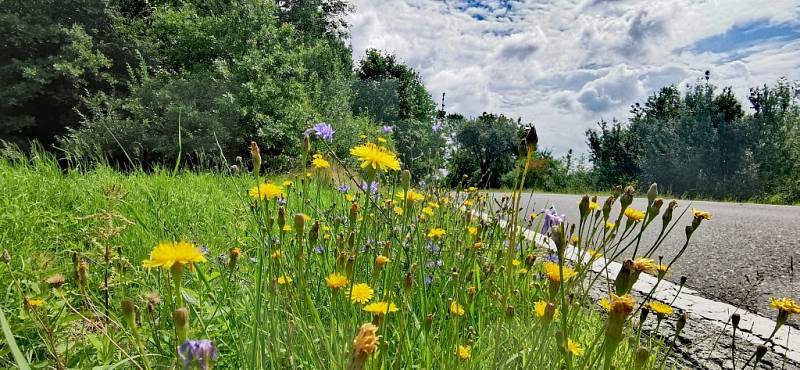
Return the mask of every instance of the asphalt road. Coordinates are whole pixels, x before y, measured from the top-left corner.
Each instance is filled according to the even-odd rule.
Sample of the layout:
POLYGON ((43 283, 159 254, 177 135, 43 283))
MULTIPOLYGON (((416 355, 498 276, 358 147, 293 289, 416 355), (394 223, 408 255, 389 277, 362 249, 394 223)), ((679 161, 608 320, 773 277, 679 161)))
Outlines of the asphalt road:
MULTIPOLYGON (((675 218, 687 206, 711 212, 714 218, 710 221, 704 221, 692 237, 689 247, 682 257, 674 264, 669 279, 677 283, 683 274, 688 277, 687 285, 709 298, 726 302, 771 317, 776 313, 769 305, 770 297, 790 297, 800 302, 800 207, 699 201, 679 201, 675 213, 675 218)), ((521 200, 522 214, 526 216, 552 204, 560 214, 565 214, 567 222, 575 222, 579 219, 578 204, 580 195, 573 195, 528 193, 523 195, 521 200)), ((689 211, 665 241, 654 256, 663 256, 667 263, 677 253, 686 239, 682 225, 691 224, 691 214, 689 211)), ((641 244, 647 249, 655 240, 661 225, 660 215, 645 233, 641 244)), ((636 198, 631 206, 643 211, 646 207, 646 198, 636 198)), ((619 211, 618 201, 611 217, 615 218, 619 211)), ((618 260, 630 258, 631 249, 618 260)), ((602 206, 605 197, 599 196, 598 203, 602 206)), ((498 198, 505 193, 493 193, 498 198)), ((798 321, 795 317, 792 324, 797 325, 798 321)))

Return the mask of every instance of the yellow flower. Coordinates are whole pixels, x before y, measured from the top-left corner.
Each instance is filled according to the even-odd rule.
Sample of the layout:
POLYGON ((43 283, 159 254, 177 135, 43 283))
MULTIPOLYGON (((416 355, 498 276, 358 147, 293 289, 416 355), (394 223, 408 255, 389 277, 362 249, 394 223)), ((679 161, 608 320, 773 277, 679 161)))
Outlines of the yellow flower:
POLYGON ((373 143, 368 142, 351 149, 350 153, 361 161, 361 169, 370 167, 374 170, 380 170, 385 171, 392 170, 396 171, 400 170, 400 163, 396 156, 384 147, 378 146, 373 143))
POLYGON ((446 231, 444 229, 440 228, 433 228, 428 232, 427 237, 430 238, 440 238, 446 235, 446 231))
POLYGON ((143 266, 148 268, 157 267, 161 267, 167 269, 171 268, 174 264, 187 265, 194 263, 198 263, 207 262, 202 253, 193 243, 182 241, 179 242, 163 242, 158 244, 150 254, 150 259, 143 261, 143 266))
POLYGON ((382 137, 378 137, 377 140, 379 143, 383 144, 387 143, 387 140, 386 139, 382 137))
POLYGON ((350 298, 353 303, 357 303, 364 304, 371 300, 374 294, 374 290, 366 283, 359 283, 352 286, 350 293, 350 298))
POLYGON ((532 221, 536 219, 539 215, 538 213, 531 213, 529 216, 530 220, 532 221))
POLYGON ((305 174, 307 178, 308 178, 312 177, 312 173, 310 172, 306 172, 306 174, 305 174))
POLYGON ((471 226, 467 228, 468 233, 473 236, 476 236, 478 232, 478 231, 477 227, 471 226))
POLYGON ((645 217, 645 212, 631 208, 626 208, 624 215, 628 217, 628 219, 634 222, 638 222, 642 221, 645 217))
POLYGON ((658 301, 652 301, 647 304, 647 307, 657 315, 662 316, 670 315, 673 313, 673 309, 671 306, 658 301))
POLYGON ((288 224, 285 224, 282 229, 283 232, 290 232, 292 231, 292 227, 288 224))
POLYGON ((574 245, 579 243, 580 239, 577 235, 573 235, 571 239, 571 243, 574 245))
POLYGON ((383 255, 378 255, 375 260, 376 265, 380 266, 384 266, 386 263, 390 262, 390 259, 387 257, 383 255))
POLYGON ((476 192, 477 190, 478 189, 474 186, 471 186, 466 189, 466 192, 476 192))
POLYGON ((665 276, 668 272, 669 270, 669 266, 664 264, 659 264, 657 265, 656 266, 656 271, 657 271, 659 276, 661 277, 665 276))
POLYGON ((314 167, 318 169, 326 169, 330 167, 330 163, 326 160, 324 158, 321 154, 315 154, 313 155, 313 159, 311 162, 314 167))
POLYGON ((285 195, 282 187, 271 183, 265 183, 254 187, 250 189, 249 193, 252 198, 258 200, 269 200, 277 198, 285 195))
POLYGON ((278 249, 271 253, 271 258, 275 259, 279 259, 283 257, 283 253, 282 250, 278 249))
POLYGON ((527 273, 529 271, 525 268, 522 268, 517 271, 518 274, 523 275, 527 273))
POLYGON ((280 285, 284 285, 289 284, 293 282, 293 280, 291 277, 287 276, 281 276, 277 278, 277 283, 280 285))
POLYGON ((596 202, 590 202, 589 205, 589 209, 591 210, 595 210, 599 209, 599 204, 596 202))
POLYGON ((407 191, 402 191, 396 194, 396 196, 400 199, 402 199, 408 202, 412 202, 421 201, 425 199, 425 195, 421 193, 417 192, 412 189, 410 189, 406 192, 407 191))
POLYGON ((800 307, 793 299, 787 298, 781 298, 777 299, 773 298, 772 297, 770 306, 780 311, 789 314, 800 314, 800 307))
POLYGON ((428 202, 428 207, 435 209, 438 209, 440 207, 438 203, 434 202, 428 202))
POLYGON ((635 271, 642 272, 652 272, 656 271, 656 264, 654 260, 648 258, 644 258, 640 257, 633 260, 633 267, 635 271))
MULTIPOLYGON (((549 281, 557 283, 561 281, 559 265, 554 262, 548 261, 543 263, 543 267, 549 281)), ((565 282, 569 280, 576 275, 576 272, 571 268, 567 266, 564 266, 563 271, 563 277, 565 282)))
POLYGON ((710 212, 698 210, 693 208, 692 211, 693 217, 697 219, 710 220, 712 219, 712 215, 710 212))
POLYGON ((354 196, 350 194, 347 194, 345 197, 348 202, 352 202, 354 200, 354 196))
POLYGON ((465 205, 463 206, 469 207, 473 206, 474 202, 471 200, 464 200, 463 204, 465 205))
POLYGON ((568 339, 568 340, 565 346, 566 351, 571 354, 575 356, 580 356, 582 355, 584 351, 583 349, 578 342, 571 340, 573 339, 568 339))
POLYGON ((394 207, 394 210, 393 210, 395 214, 402 216, 404 212, 403 208, 399 207, 394 207))
POLYGON ((311 221, 312 218, 306 214, 302 213, 299 213, 299 215, 303 218, 304 222, 308 222, 311 221))
POLYGON ((612 229, 617 225, 614 222, 608 221, 605 224, 605 228, 608 229, 612 229))
POLYGON ((376 334, 378 330, 378 327, 370 323, 366 323, 361 326, 357 335, 353 341, 353 356, 357 358, 365 359, 378 347, 379 338, 376 334))
POLYGON ((44 305, 45 301, 42 299, 26 299, 26 302, 29 309, 36 309, 44 305))
POLYGON ((602 256, 602 253, 594 249, 588 249, 587 252, 593 260, 594 259, 602 256))
POLYGON ((449 312, 453 315, 460 316, 464 316, 465 312, 464 307, 458 303, 454 300, 450 304, 449 308, 449 312))
POLYGON ((519 266, 521 263, 522 262, 518 259, 513 259, 511 263, 512 266, 515 267, 519 266))
POLYGON ((422 213, 429 216, 433 216, 434 212, 435 211, 431 208, 429 207, 425 207, 422 209, 422 213))
POLYGON ((610 298, 602 298, 598 303, 602 308, 609 312, 621 315, 623 318, 632 312, 635 305, 635 301, 631 295, 627 294, 622 296, 618 296, 612 293, 610 298))
MULTIPOLYGON (((543 300, 541 300, 534 304, 535 315, 539 318, 544 318, 547 312, 548 302, 543 300)), ((558 316, 559 312, 558 308, 555 308, 553 316, 551 319, 556 319, 558 316)))
POLYGON ((386 302, 375 302, 367 305, 363 307, 363 311, 369 312, 375 315, 382 315, 388 313, 393 313, 399 310, 394 303, 386 302))
POLYGON ((293 185, 293 181, 289 180, 285 180, 284 182, 283 180, 282 186, 286 188, 291 188, 293 185))
POLYGON ((462 360, 467 360, 471 358, 471 346, 458 345, 457 350, 457 354, 459 359, 462 360))
POLYGON ((348 284, 348 278, 343 275, 335 272, 328 275, 325 279, 326 284, 329 288, 334 289, 338 289, 343 287, 348 284))

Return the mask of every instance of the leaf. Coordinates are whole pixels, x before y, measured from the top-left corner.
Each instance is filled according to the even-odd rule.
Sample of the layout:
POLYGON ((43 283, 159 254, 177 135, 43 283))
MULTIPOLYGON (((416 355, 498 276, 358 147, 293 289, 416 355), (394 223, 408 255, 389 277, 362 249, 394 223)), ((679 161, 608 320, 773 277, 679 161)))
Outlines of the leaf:
POLYGON ((2 308, 0 308, 0 324, 7 343, 10 348, 14 358, 17 365, 20 370, 30 370, 29 364, 25 358, 22 354, 17 345, 12 332, 7 321, 2 308))

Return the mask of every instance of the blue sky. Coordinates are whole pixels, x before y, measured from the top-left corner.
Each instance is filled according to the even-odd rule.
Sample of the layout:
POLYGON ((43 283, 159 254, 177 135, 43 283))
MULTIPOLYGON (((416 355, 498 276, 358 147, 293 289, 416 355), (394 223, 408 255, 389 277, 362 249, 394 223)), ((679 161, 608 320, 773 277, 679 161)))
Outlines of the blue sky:
POLYGON ((658 88, 670 84, 684 85, 695 82, 709 69, 714 83, 731 87, 744 100, 749 87, 775 81, 781 76, 800 81, 800 0, 770 0, 768 6, 752 0, 561 0, 539 1, 506 0, 356 0, 356 10, 350 18, 354 59, 361 58, 365 49, 372 47, 392 52, 420 73, 433 97, 440 97, 446 91, 448 110, 474 116, 486 111, 501 113, 536 123, 543 146, 562 154, 571 148, 579 152, 586 152, 584 132, 600 119, 626 119, 630 105, 645 98, 658 88))

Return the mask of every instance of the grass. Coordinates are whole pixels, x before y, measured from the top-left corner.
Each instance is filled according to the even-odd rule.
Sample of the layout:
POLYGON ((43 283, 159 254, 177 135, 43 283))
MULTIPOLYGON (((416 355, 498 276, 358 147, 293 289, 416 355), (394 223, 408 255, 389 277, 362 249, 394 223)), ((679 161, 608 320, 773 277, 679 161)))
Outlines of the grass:
MULTIPOLYGON (((522 238, 519 226, 501 226, 498 219, 511 217, 512 204, 505 204, 500 211, 490 211, 483 193, 429 188, 418 190, 426 199, 413 201, 397 196, 410 189, 404 177, 394 172, 377 175, 381 190, 372 197, 354 187, 345 193, 336 190, 337 185, 347 182, 348 171, 310 170, 292 178, 291 187, 274 177, 272 183, 286 185, 283 207, 274 199, 252 200, 247 191, 265 180, 243 175, 165 171, 120 173, 104 166, 82 171, 60 169, 52 156, 36 155, 32 158, 7 153, 0 157, 0 245, 9 251, 10 260, 0 264, 0 281, 6 286, 0 306, 9 323, 2 329, 17 340, 0 343, 0 367, 92 368, 96 366, 151 369, 206 363, 221 368, 545 368, 660 368, 672 366, 665 352, 675 337, 643 336, 633 307, 613 299, 611 312, 603 312, 587 292, 598 280, 587 271, 592 259, 568 262, 563 255, 565 241, 577 236, 579 248, 612 255, 627 250, 651 222, 625 222, 620 214, 613 229, 606 228, 600 209, 588 213, 575 228, 553 224, 558 253, 522 238), (181 265, 171 269, 145 268, 142 264, 157 244, 167 241, 187 241, 202 250, 206 262, 181 265), (359 282, 374 290, 370 301, 395 304, 396 312, 366 312, 367 305, 352 302, 350 291, 359 282), (349 284, 335 290, 326 284, 326 277, 335 272, 345 276, 349 284), (184 339, 197 346, 179 353, 184 339), (540 301, 548 307, 542 316, 534 309, 540 301), (435 227, 446 231, 442 237, 429 236, 435 227), (201 339, 213 340, 213 350, 202 345, 201 339), (475 215, 479 211, 491 214, 485 221, 475 215), (388 257, 388 263, 378 264, 379 256, 388 257)), ((606 289, 623 295, 629 292, 632 278, 606 289)), ((540 228, 547 215, 530 223, 540 228)))

